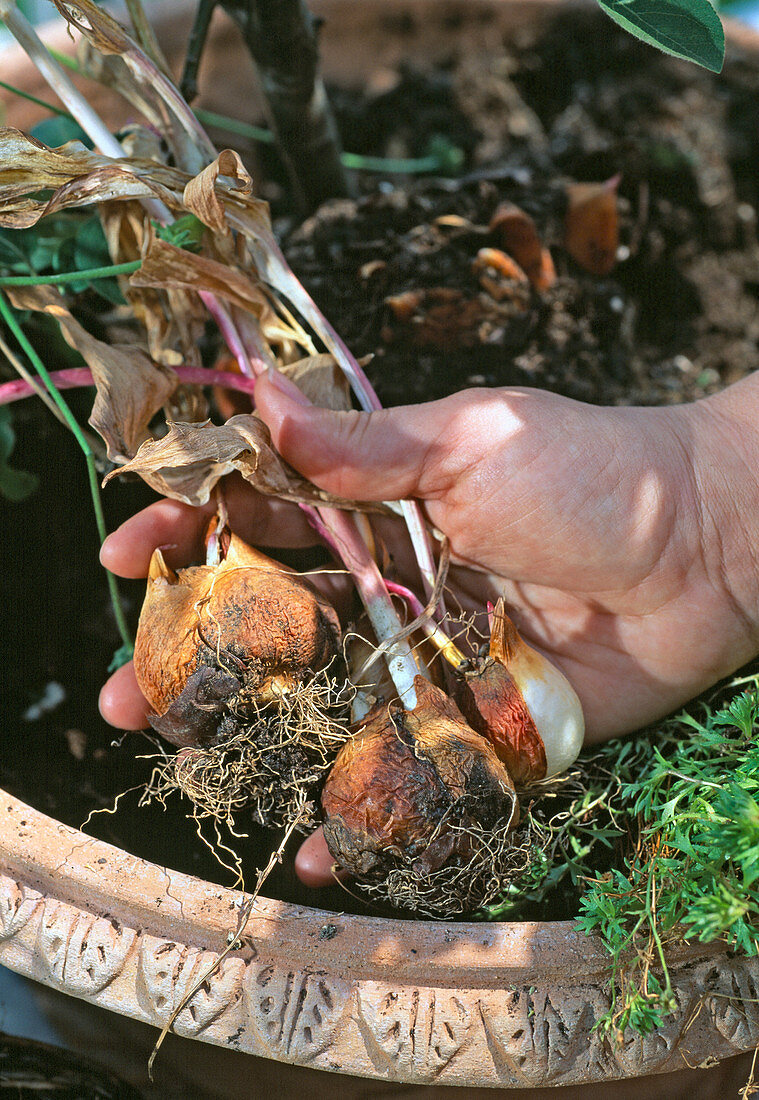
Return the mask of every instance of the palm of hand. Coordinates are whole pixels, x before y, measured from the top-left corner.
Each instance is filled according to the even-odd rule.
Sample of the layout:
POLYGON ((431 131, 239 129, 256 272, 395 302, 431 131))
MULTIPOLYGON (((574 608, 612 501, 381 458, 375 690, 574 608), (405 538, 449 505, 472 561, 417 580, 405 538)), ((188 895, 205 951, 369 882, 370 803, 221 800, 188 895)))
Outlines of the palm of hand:
POLYGON ((534 391, 482 391, 449 399, 446 424, 436 443, 427 448, 418 488, 432 522, 448 535, 456 564, 449 574, 450 604, 474 613, 503 594, 521 633, 563 669, 583 702, 589 741, 603 740, 639 728, 683 703, 728 670, 720 667, 722 650, 710 652, 706 627, 715 628, 713 614, 730 617, 730 609, 701 556, 701 535, 691 471, 684 457, 669 410, 593 408, 534 391))

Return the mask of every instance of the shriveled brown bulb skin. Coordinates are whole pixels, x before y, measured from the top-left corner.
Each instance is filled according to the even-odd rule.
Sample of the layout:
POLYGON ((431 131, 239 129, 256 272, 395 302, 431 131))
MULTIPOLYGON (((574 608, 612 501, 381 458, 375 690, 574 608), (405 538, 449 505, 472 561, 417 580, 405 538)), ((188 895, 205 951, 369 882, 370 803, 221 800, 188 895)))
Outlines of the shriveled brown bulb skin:
POLYGON ((565 675, 544 655, 524 641, 506 612, 504 599, 499 599, 492 609, 491 637, 487 657, 477 659, 461 674, 453 694, 472 726, 491 742, 519 785, 559 775, 573 763, 582 747, 584 732, 584 720, 580 701, 565 675))
POLYGON ((409 712, 398 704, 379 704, 367 716, 353 737, 340 751, 323 789, 324 832, 328 847, 337 862, 361 878, 378 878, 400 862, 414 863, 427 873, 436 871, 458 855, 466 855, 468 841, 465 833, 451 826, 473 818, 486 827, 506 818, 516 825, 516 801, 510 776, 490 745, 466 725, 458 709, 445 694, 422 677, 416 677, 417 706, 409 712), (460 799, 460 812, 445 820, 460 799))
MULTIPOLYGON (((159 550, 154 555, 135 643, 134 664, 139 686, 156 715, 163 716, 186 689, 191 693, 191 705, 207 706, 206 696, 229 695, 236 684, 263 702, 306 670, 322 670, 341 650, 340 624, 333 608, 307 581, 249 546, 233 535, 225 558, 219 565, 190 567, 174 573, 165 564, 159 550), (207 669, 219 670, 210 678, 207 669)), ((175 743, 192 743, 180 732, 175 736, 153 723, 175 743)))
POLYGON ((491 656, 474 661, 474 667, 461 675, 456 687, 455 698, 469 724, 492 744, 499 758, 503 761, 515 783, 519 785, 545 778, 547 768, 545 747, 519 688, 506 668, 491 656))

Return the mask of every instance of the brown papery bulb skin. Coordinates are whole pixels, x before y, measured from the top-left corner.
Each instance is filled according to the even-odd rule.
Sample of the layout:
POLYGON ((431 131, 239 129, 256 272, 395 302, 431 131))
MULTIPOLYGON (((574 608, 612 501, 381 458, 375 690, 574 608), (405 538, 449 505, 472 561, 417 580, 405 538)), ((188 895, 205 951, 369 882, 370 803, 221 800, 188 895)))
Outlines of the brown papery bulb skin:
POLYGON ((173 708, 183 711, 175 733, 154 721, 154 726, 177 744, 192 744, 203 738, 181 728, 187 722, 179 696, 191 694, 188 706, 202 718, 204 706, 209 711, 215 699, 236 692, 262 705, 272 701, 306 672, 324 669, 341 650, 340 626, 335 610, 306 580, 232 535, 225 557, 218 565, 190 567, 174 572, 166 566, 160 550, 156 550, 151 561, 147 591, 139 621, 133 664, 140 688, 159 719, 173 708))
POLYGON ((519 688, 506 668, 491 656, 477 660, 473 668, 464 673, 457 687, 456 700, 469 724, 491 743, 517 785, 542 779, 546 774, 546 758, 545 747, 519 688))
POLYGON ((518 786, 560 774, 572 764, 582 747, 584 732, 584 719, 579 699, 564 675, 553 663, 523 640, 505 611, 504 601, 499 599, 493 610, 491 636, 488 656, 476 658, 459 677, 454 692, 454 697, 471 726, 491 743, 518 786))
POLYGON ((451 827, 472 820, 485 827, 507 820, 512 828, 517 821, 517 807, 512 780, 490 745, 466 725, 459 710, 444 693, 420 676, 416 678, 417 705, 409 712, 399 704, 377 704, 340 751, 328 777, 322 795, 325 839, 336 861, 361 878, 378 878, 398 864, 416 864, 422 873, 436 872, 450 860, 467 855, 468 843, 465 831, 451 827))

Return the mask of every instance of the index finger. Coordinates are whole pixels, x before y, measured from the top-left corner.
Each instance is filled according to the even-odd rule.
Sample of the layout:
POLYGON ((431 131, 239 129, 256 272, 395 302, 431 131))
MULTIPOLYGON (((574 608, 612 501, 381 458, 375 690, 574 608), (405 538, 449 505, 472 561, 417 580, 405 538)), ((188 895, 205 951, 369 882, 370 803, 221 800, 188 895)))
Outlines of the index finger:
POLYGON ((146 577, 153 552, 159 545, 169 566, 176 569, 197 558, 202 552, 203 532, 208 519, 215 512, 212 505, 196 508, 171 500, 160 500, 150 505, 127 520, 115 531, 108 535, 101 546, 100 561, 105 568, 119 576, 132 579, 146 577))

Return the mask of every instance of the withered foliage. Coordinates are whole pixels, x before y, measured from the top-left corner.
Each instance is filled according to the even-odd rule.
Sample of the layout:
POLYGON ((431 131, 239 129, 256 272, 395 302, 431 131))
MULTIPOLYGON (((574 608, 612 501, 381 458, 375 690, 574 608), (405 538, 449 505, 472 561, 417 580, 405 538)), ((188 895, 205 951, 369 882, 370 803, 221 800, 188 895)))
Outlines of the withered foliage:
POLYGON ((287 467, 271 448, 266 428, 251 414, 221 427, 210 422, 203 394, 179 385, 171 367, 199 364, 198 346, 208 318, 209 295, 222 304, 243 340, 256 349, 261 363, 285 369, 311 400, 336 408, 351 407, 346 387, 332 357, 318 354, 312 337, 285 303, 289 293, 298 296, 299 286, 282 259, 272 233, 267 204, 255 197, 251 178, 237 153, 227 149, 217 154, 169 79, 157 69, 116 21, 89 0, 71 3, 56 2, 60 13, 88 42, 87 65, 142 112, 149 126, 131 125, 123 157, 106 157, 73 140, 54 150, 13 128, 0 129, 0 227, 29 228, 53 212, 97 207, 114 264, 140 259, 140 270, 119 280, 132 312, 134 345, 98 342, 72 317, 62 294, 38 287, 15 294, 19 307, 46 312, 57 320, 68 342, 81 353, 96 379, 96 397, 90 422, 105 441, 111 462, 138 475, 163 495, 194 504, 204 503, 219 479, 235 468, 260 491, 292 500, 349 505, 329 498, 287 467), (192 214, 204 228, 199 245, 191 250, 164 238, 154 216, 157 203, 167 224, 192 214), (156 426, 156 414, 163 409, 166 426, 156 426))

